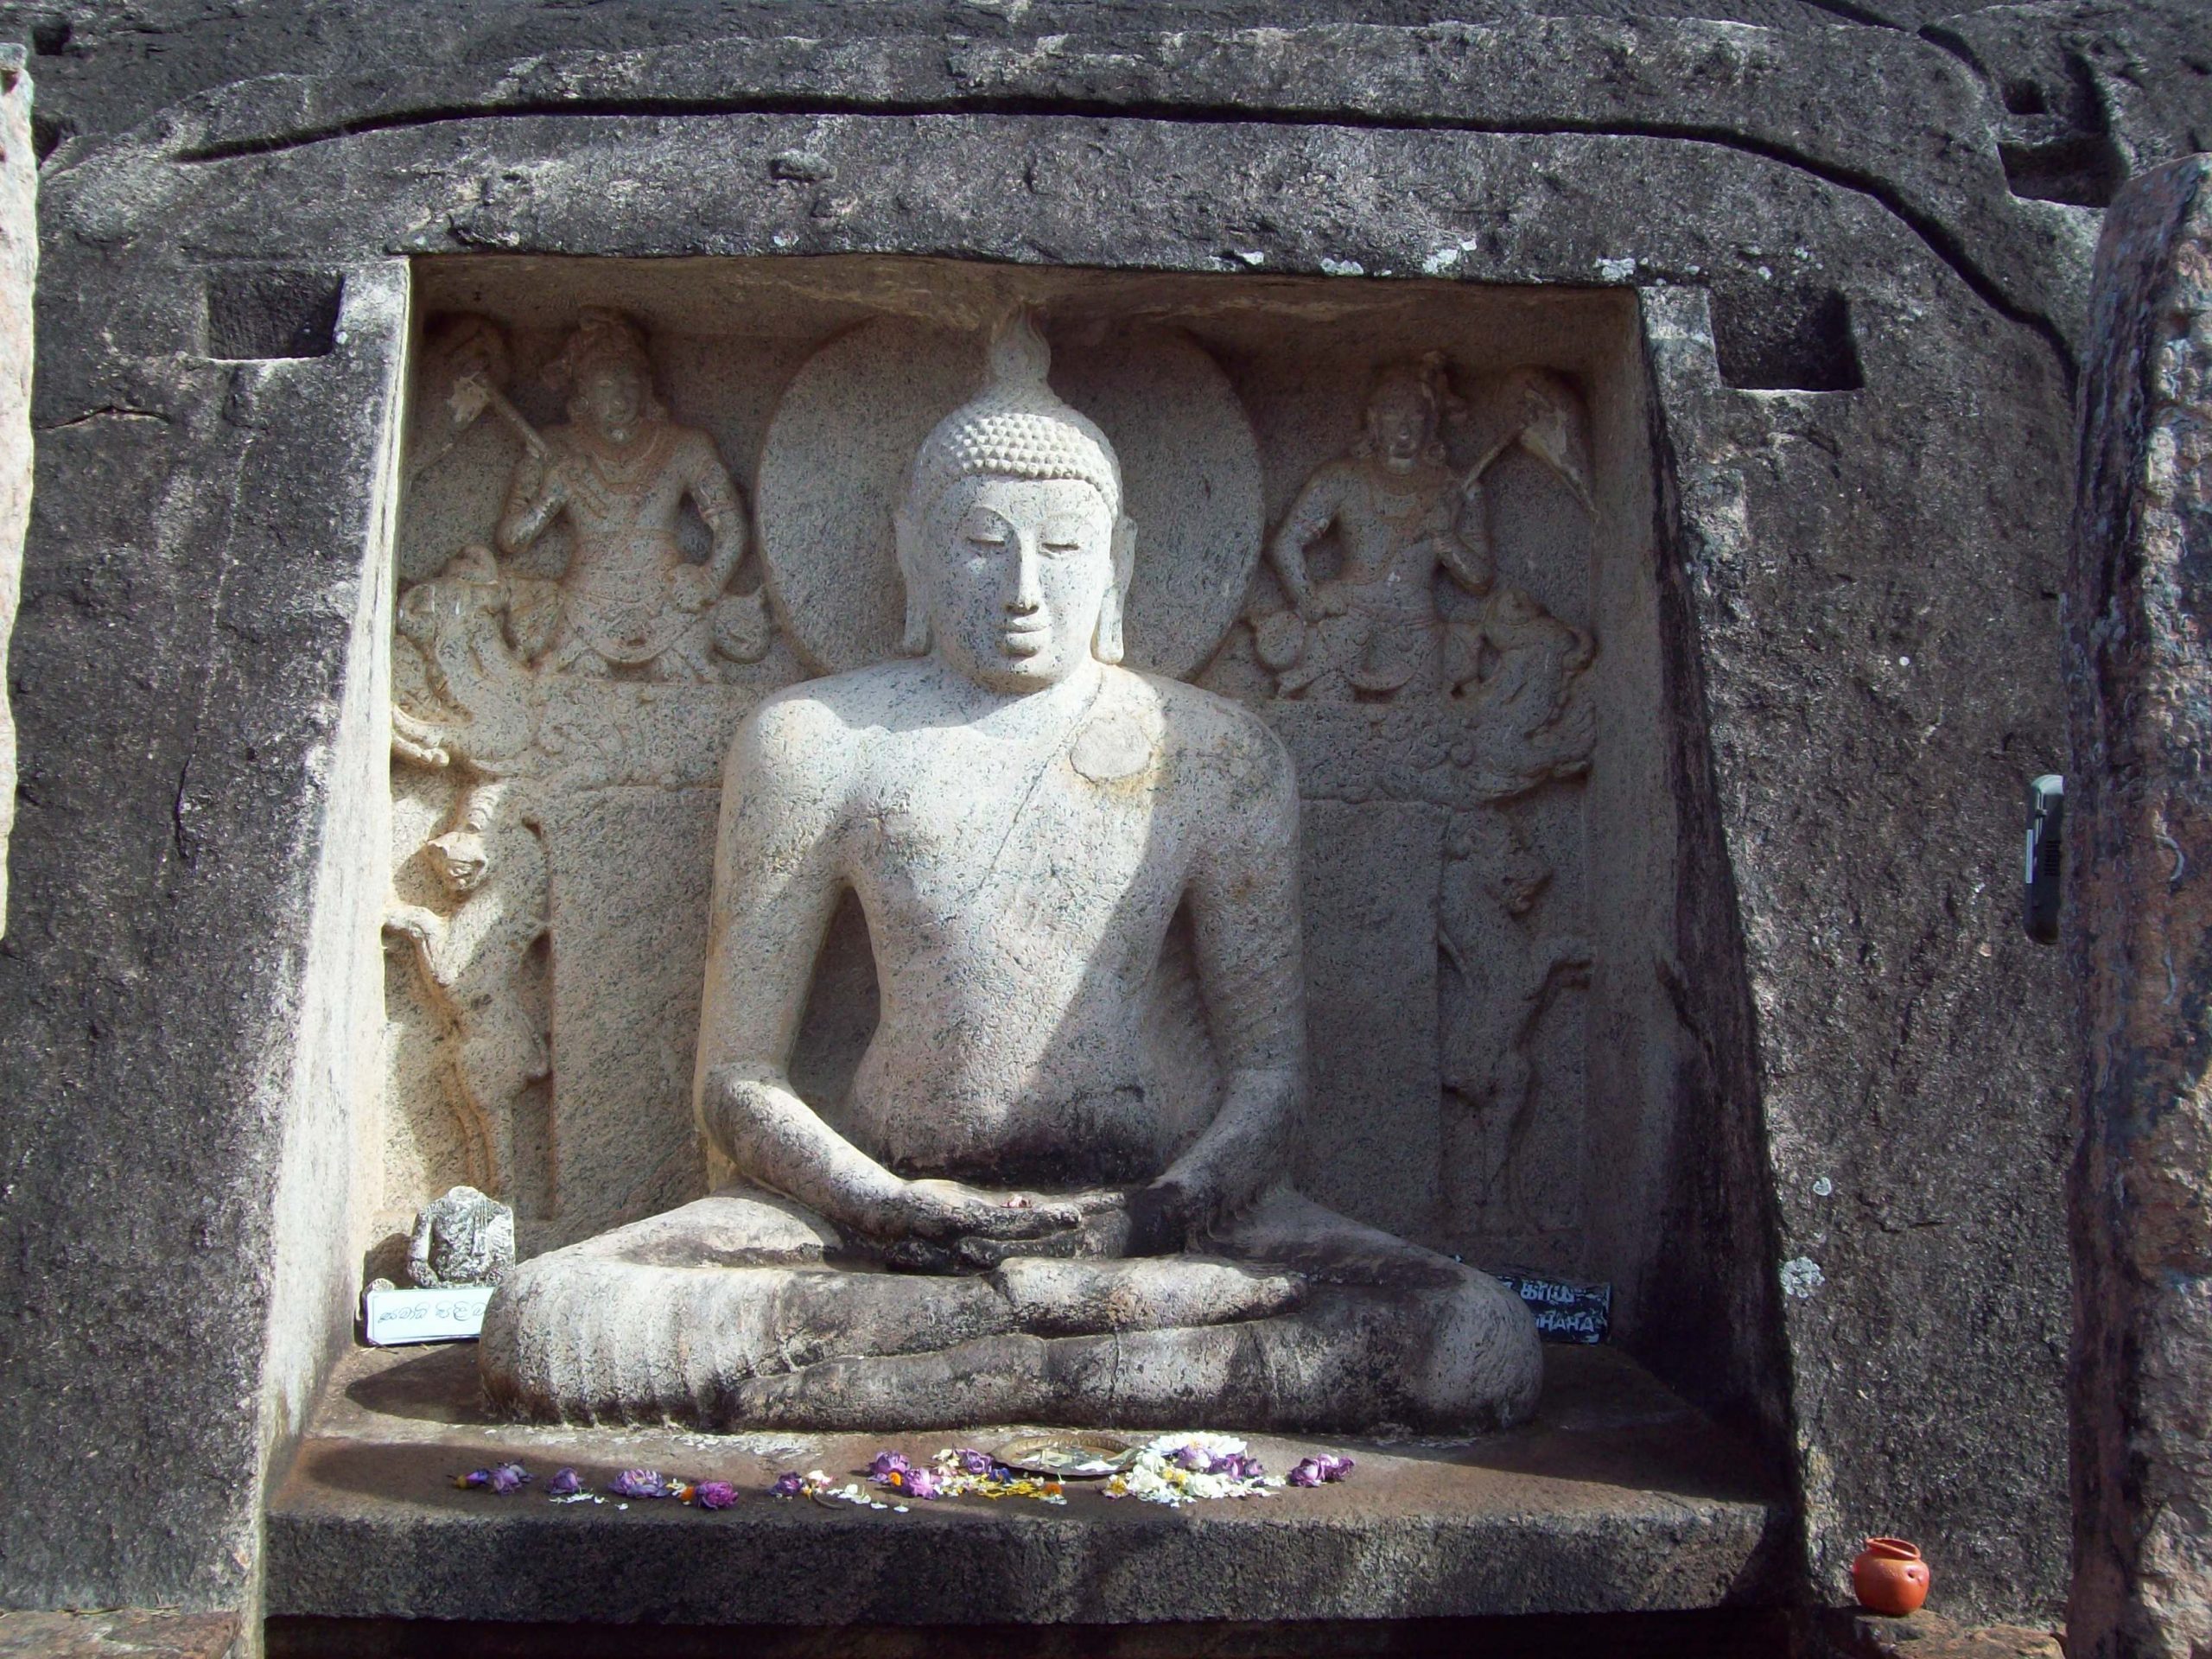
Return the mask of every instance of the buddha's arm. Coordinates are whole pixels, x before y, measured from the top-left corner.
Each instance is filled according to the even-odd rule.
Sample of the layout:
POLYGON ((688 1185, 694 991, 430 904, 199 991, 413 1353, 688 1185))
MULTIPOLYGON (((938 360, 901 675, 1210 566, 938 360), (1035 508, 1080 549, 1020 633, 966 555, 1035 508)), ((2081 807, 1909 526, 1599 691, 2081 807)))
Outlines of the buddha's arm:
POLYGON ((725 769, 696 1076, 697 1107, 702 1129, 745 1175, 845 1224, 866 1228, 870 1211, 893 1204, 902 1182, 827 1126, 791 1089, 785 1073, 815 961, 840 891, 834 843, 842 810, 844 737, 821 712, 793 701, 766 706, 740 732, 725 769))
POLYGON ((1225 1077, 1219 1109, 1206 1129, 1145 1196, 1133 1201, 1134 1251, 1178 1248, 1177 1226, 1197 1231, 1243 1208, 1281 1176, 1304 1083, 1304 1044, 1296 796, 1288 758, 1273 735, 1253 721, 1237 735, 1244 752, 1232 769, 1237 791, 1227 817, 1196 864, 1189 890, 1200 982, 1225 1077))

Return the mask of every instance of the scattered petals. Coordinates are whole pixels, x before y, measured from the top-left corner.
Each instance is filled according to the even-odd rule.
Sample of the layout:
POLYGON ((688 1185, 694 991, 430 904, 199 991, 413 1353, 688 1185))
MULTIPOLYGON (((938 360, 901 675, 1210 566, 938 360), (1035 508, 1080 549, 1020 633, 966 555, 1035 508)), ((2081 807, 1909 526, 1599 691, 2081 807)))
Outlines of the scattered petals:
POLYGON ((1318 1456, 1302 1459, 1291 1473, 1289 1479, 1292 1484, 1303 1488, 1313 1488, 1341 1480, 1351 1471, 1356 1464, 1350 1457, 1324 1453, 1318 1456))
POLYGON ((1104 1494, 1109 1498, 1130 1497, 1173 1506, 1195 1501, 1264 1497, 1284 1484, 1281 1478, 1268 1476, 1244 1441, 1227 1435, 1183 1433, 1159 1437, 1141 1448, 1128 1467, 1108 1480, 1104 1494))
POLYGON ((486 1484, 495 1494, 505 1495, 516 1491, 533 1478, 519 1463, 508 1463, 493 1466, 487 1472, 486 1484))
POLYGON ((461 1489, 485 1488, 499 1495, 512 1494, 533 1478, 519 1463, 506 1463, 476 1470, 454 1478, 454 1484, 461 1489))
POLYGON ((736 1503, 737 1494, 734 1485, 721 1481, 706 1481, 698 1484, 694 1490, 693 1500, 702 1510, 721 1510, 731 1507, 736 1503))
POLYGON ((944 1495, 943 1484, 940 1478, 928 1468, 910 1470, 905 1477, 905 1491, 912 1497, 923 1500, 934 1500, 944 1495))

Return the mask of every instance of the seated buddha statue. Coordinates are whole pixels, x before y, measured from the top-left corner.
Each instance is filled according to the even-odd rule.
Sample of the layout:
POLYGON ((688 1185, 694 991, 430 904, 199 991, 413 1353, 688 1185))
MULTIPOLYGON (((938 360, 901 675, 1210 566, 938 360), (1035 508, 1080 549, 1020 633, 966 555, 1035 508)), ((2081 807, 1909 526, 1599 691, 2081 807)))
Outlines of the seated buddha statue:
POLYGON ((480 1363, 493 1396, 519 1414, 583 1421, 679 1421, 711 1428, 880 1429, 1001 1423, 1465 1433, 1511 1422, 1534 1408, 1541 1366, 1529 1312, 1491 1277, 1323 1208, 1287 1181, 1305 1085, 1297 796, 1287 753, 1262 721, 1222 696, 1121 667, 1122 605, 1137 548, 1116 454, 1101 429, 1053 394, 1043 340, 1021 316, 999 330, 982 390, 934 427, 912 461, 893 531, 907 613, 903 659, 791 687, 760 705, 736 735, 725 771, 696 1083, 700 1129, 737 1180, 702 1199, 526 1262, 507 1278, 486 1312, 480 1363), (790 1064, 828 925, 848 893, 863 911, 880 982, 878 1024, 837 1109, 799 1096, 790 1064), (1203 1068, 1170 1052, 1195 1030, 1210 1054, 1203 1068))

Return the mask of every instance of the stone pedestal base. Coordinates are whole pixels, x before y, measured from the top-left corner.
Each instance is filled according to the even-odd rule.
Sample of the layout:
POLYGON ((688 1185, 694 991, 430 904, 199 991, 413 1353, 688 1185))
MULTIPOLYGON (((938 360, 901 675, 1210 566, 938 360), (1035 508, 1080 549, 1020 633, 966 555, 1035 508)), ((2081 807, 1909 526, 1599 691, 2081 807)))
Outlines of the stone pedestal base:
POLYGON ((1341 1484, 1167 1509, 1071 1484, 1065 1503, 963 1498, 893 1511, 765 1496, 778 1471, 822 1468, 845 1480, 887 1446, 924 1459, 946 1445, 995 1446, 1009 1430, 834 1435, 555 1427, 499 1422, 487 1412, 467 1344, 429 1352, 356 1352, 341 1364, 269 1512, 267 1609, 271 1618, 617 1624, 978 1626, 1461 1618, 1478 1616, 1681 1611, 1773 1601, 1789 1510, 1745 1450, 1611 1350, 1551 1349, 1541 1406, 1530 1423, 1479 1440, 1379 1445, 1253 1436, 1253 1450, 1276 1471, 1323 1448, 1351 1451, 1358 1466, 1341 1484), (543 1495, 547 1478, 573 1465, 594 1491, 629 1466, 734 1484, 736 1505, 711 1514, 671 1501, 556 1504, 543 1495), (513 1459, 538 1478, 513 1497, 454 1488, 455 1474, 513 1459))

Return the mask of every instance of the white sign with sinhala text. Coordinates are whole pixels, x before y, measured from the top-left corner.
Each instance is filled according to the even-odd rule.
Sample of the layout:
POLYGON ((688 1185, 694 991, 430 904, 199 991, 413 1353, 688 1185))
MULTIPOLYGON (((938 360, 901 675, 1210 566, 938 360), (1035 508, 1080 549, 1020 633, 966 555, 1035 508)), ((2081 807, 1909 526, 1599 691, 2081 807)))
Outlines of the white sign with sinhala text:
POLYGON ((365 1339, 374 1346, 477 1338, 493 1287, 484 1286, 434 1289, 375 1289, 365 1292, 364 1319, 365 1339))

